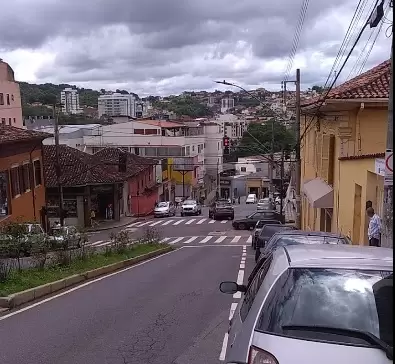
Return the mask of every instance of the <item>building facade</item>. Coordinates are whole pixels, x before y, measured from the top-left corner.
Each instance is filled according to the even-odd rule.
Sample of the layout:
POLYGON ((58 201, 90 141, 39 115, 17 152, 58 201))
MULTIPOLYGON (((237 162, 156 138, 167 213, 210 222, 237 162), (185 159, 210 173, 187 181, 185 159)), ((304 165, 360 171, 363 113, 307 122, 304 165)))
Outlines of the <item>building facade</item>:
POLYGON ((225 114, 226 113, 230 110, 234 108, 235 107, 235 103, 234 98, 225 98, 221 99, 221 113, 225 114))
POLYGON ((385 154, 390 70, 390 62, 388 61, 335 88, 329 93, 328 98, 320 108, 320 116, 313 118, 320 103, 319 98, 307 100, 302 106, 301 133, 305 134, 301 147, 302 169, 302 229, 338 232, 350 237, 354 244, 368 244, 367 232, 368 220, 366 213, 366 202, 371 201, 376 212, 380 215, 382 211, 383 199, 383 175, 378 166, 385 154))
POLYGON ((77 90, 72 88, 65 88, 61 93, 61 105, 62 103, 61 109, 62 113, 67 114, 79 114, 83 112, 84 111, 80 108, 79 95, 77 90))
POLYGON ((15 82, 14 73, 13 69, 6 63, 0 59, 0 124, 5 125, 10 125, 15 127, 22 128, 23 125, 21 98, 19 84, 15 82))
POLYGON ((128 116, 136 119, 136 99, 133 95, 127 94, 114 93, 110 94, 100 95, 98 99, 98 117, 109 116, 109 117, 116 116, 128 116))
POLYGON ((48 136, 43 133, 25 130, 6 125, 0 124, 0 226, 7 223, 19 221, 24 222, 41 222, 41 217, 42 209, 45 205, 45 192, 44 181, 42 171, 42 140, 48 136))

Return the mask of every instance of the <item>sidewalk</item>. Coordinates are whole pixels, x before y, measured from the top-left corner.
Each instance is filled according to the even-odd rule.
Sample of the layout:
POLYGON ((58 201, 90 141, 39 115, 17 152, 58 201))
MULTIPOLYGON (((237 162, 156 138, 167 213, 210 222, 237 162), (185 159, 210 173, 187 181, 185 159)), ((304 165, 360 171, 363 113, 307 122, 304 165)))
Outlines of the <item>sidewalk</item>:
POLYGON ((120 221, 106 220, 98 221, 99 225, 91 228, 87 228, 87 232, 95 232, 109 230, 116 228, 124 227, 125 226, 138 221, 143 221, 152 216, 146 216, 144 217, 121 217, 120 221))

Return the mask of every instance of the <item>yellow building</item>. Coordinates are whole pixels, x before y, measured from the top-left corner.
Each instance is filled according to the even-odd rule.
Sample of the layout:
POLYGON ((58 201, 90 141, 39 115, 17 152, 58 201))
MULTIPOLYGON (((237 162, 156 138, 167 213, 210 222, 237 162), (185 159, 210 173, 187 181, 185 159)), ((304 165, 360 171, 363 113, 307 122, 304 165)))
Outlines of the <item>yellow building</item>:
POLYGON ((319 98, 306 100, 302 103, 301 132, 304 136, 301 145, 301 159, 302 229, 338 232, 350 237, 355 244, 368 244, 367 230, 368 220, 366 213, 366 201, 371 201, 376 212, 381 216, 383 200, 383 172, 379 170, 383 163, 386 143, 390 70, 390 62, 387 61, 351 80, 331 90, 326 100, 319 109, 319 117, 315 116, 321 103, 319 98))

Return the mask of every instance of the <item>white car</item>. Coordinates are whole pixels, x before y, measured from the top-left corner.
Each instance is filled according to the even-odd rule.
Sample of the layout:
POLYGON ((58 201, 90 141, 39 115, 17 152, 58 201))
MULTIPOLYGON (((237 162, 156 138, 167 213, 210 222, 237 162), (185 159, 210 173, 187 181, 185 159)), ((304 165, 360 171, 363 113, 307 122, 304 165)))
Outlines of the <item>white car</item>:
POLYGON ((154 217, 175 216, 176 212, 176 210, 173 202, 169 201, 163 201, 165 202, 160 202, 155 206, 154 211, 154 217))
POLYGON ((181 207, 181 216, 192 215, 201 215, 202 212, 200 203, 195 200, 192 200, 188 199, 184 201, 181 207))
POLYGON ((257 200, 256 194, 249 194, 246 199, 246 204, 254 204, 258 201, 257 200))

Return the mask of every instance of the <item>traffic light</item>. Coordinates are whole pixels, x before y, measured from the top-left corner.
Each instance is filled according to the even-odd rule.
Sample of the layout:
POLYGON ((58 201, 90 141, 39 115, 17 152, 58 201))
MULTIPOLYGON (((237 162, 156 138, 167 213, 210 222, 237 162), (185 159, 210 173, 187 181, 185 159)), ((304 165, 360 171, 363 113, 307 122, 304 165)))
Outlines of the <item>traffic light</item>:
POLYGON ((224 137, 223 140, 223 144, 224 148, 228 147, 229 149, 230 142, 229 137, 224 137))
POLYGON ((229 155, 230 153, 229 147, 224 147, 223 155, 224 154, 225 155, 229 155))

